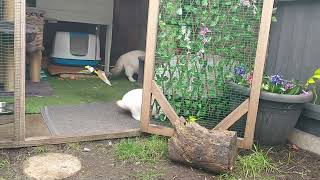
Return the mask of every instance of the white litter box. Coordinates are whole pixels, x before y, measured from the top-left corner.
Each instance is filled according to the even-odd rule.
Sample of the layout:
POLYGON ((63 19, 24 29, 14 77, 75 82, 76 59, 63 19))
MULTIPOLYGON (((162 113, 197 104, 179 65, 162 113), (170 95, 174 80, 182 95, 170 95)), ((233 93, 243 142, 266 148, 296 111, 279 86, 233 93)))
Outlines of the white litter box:
POLYGON ((98 65, 101 59, 100 54, 100 44, 99 37, 95 35, 86 33, 72 32, 57 32, 54 41, 53 47, 53 51, 51 55, 52 61, 54 64, 68 66, 85 66, 87 65, 94 66, 98 65))

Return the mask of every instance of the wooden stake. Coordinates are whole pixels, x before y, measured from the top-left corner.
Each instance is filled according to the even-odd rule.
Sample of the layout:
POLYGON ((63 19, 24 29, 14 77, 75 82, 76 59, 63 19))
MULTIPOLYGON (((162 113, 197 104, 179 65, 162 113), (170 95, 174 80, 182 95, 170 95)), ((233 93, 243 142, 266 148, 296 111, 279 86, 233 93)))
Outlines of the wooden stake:
POLYGON ((261 21, 259 35, 258 44, 256 54, 256 59, 254 68, 252 86, 250 94, 248 117, 245 130, 244 143, 244 147, 248 149, 252 148, 253 142, 254 134, 257 114, 259 102, 260 92, 263 75, 266 57, 268 43, 270 28, 271 23, 274 0, 264 0, 261 21))
POLYGON ((144 72, 143 94, 142 110, 141 115, 141 129, 142 131, 147 132, 149 126, 151 114, 151 98, 152 82, 154 74, 155 53, 156 53, 157 32, 158 28, 158 18, 159 12, 160 0, 153 0, 149 2, 148 24, 147 34, 146 49, 145 67, 144 72))

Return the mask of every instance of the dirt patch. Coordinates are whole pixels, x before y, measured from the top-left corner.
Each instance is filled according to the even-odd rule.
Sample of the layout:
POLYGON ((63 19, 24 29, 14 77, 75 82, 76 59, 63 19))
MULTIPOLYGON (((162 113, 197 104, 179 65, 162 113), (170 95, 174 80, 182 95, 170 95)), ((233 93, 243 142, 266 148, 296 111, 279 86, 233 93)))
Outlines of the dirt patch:
POLYGON ((81 168, 81 164, 79 160, 75 157, 67 154, 57 153, 46 153, 44 154, 35 156, 28 158, 24 164, 24 174, 25 174, 29 177, 37 179, 46 179, 48 180, 61 179, 65 178, 70 177, 78 172, 81 168))
POLYGON ((274 162, 278 165, 279 169, 280 172, 276 175, 277 179, 305 179, 312 180, 310 179, 318 180, 320 177, 320 156, 303 150, 297 149, 296 150, 296 146, 288 145, 284 147, 273 147, 270 151, 269 155, 273 161, 274 162))
MULTIPOLYGON (((227 178, 212 174, 186 166, 173 163, 164 158, 156 163, 130 162, 121 161, 116 158, 114 147, 117 141, 96 141, 98 142, 75 143, 52 146, 46 146, 34 148, 26 148, 6 150, 1 150, 0 163, 0 178, 9 179, 27 179, 23 172, 23 162, 30 157, 36 155, 46 153, 64 153, 71 154, 80 159, 83 168, 75 175, 65 179, 70 180, 86 180, 90 179, 103 180, 140 179, 146 180, 150 179, 173 179, 177 180, 210 179, 229 179, 227 178), (2 167, 1 162, 5 163, 2 167)), ((316 155, 299 149, 295 149, 290 146, 284 146, 271 148, 269 147, 262 147, 263 150, 268 151, 268 155, 274 164, 278 167, 277 171, 263 174, 259 179, 318 179, 320 176, 320 157, 316 155)), ((242 154, 249 152, 242 152, 242 154)))

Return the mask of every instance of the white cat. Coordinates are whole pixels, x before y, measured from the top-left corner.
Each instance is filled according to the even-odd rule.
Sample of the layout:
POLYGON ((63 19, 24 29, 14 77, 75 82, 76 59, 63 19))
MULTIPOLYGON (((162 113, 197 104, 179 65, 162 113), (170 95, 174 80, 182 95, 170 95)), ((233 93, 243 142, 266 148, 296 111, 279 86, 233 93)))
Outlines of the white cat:
POLYGON ((143 51, 138 50, 134 50, 120 56, 114 68, 110 70, 113 75, 119 75, 122 71, 124 68, 126 76, 128 77, 129 81, 134 82, 135 82, 135 79, 133 77, 134 74, 138 73, 139 67, 139 62, 138 57, 143 56, 145 56, 145 52, 143 51))
MULTIPOLYGON (((139 121, 141 116, 142 97, 143 91, 142 89, 135 89, 130 91, 123 96, 122 100, 117 101, 117 105, 123 109, 126 110, 130 111, 132 116, 134 119, 139 121)), ((152 115, 155 115, 156 113, 156 109, 154 108, 153 107, 152 115)))

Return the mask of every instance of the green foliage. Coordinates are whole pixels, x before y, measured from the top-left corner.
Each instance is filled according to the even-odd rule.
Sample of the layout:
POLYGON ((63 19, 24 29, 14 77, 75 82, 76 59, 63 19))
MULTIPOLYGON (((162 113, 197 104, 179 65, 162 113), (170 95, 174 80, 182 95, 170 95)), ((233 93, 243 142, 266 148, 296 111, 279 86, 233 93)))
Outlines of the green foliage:
MULTIPOLYGON (((285 80, 281 75, 277 74, 271 76, 265 75, 263 79, 261 87, 263 91, 280 94, 295 95, 299 95, 304 93, 307 91, 304 85, 300 82, 296 80, 285 80)), ((235 67, 234 74, 231 79, 233 79, 233 82, 237 83, 237 84, 242 86, 249 87, 252 85, 253 76, 253 72, 251 72, 241 66, 237 66, 239 67, 235 67)))
POLYGON ((311 89, 315 95, 315 98, 314 103, 316 103, 318 98, 317 92, 317 88, 319 84, 320 78, 320 68, 318 68, 314 73, 307 81, 306 85, 305 85, 306 87, 311 89))
POLYGON ((167 141, 165 138, 157 136, 152 136, 146 139, 129 139, 121 140, 115 147, 115 151, 116 155, 119 160, 128 161, 149 162, 156 162, 160 160, 162 158, 167 155, 168 148, 167 145, 167 141))
POLYGON ((196 116, 189 116, 187 120, 188 123, 193 123, 197 121, 198 120, 196 116))
MULTIPOLYGON (((227 103, 223 101, 223 97, 229 96, 230 92, 226 86, 226 81, 232 75, 234 67, 240 64, 248 69, 252 69, 252 66, 255 59, 255 52, 261 15, 262 1, 250 1, 250 6, 244 4, 237 0, 228 0, 224 1, 218 0, 197 0, 193 1, 179 0, 161 0, 161 9, 159 21, 159 31, 157 49, 156 55, 159 62, 156 69, 155 78, 156 82, 161 86, 169 101, 173 106, 177 112, 185 117, 196 116, 198 120, 206 117, 209 110, 208 101, 211 99, 221 99, 222 102, 217 102, 217 107, 213 110, 228 113, 232 106, 225 106, 227 103)), ((166 117, 161 116, 162 120, 166 117)))

